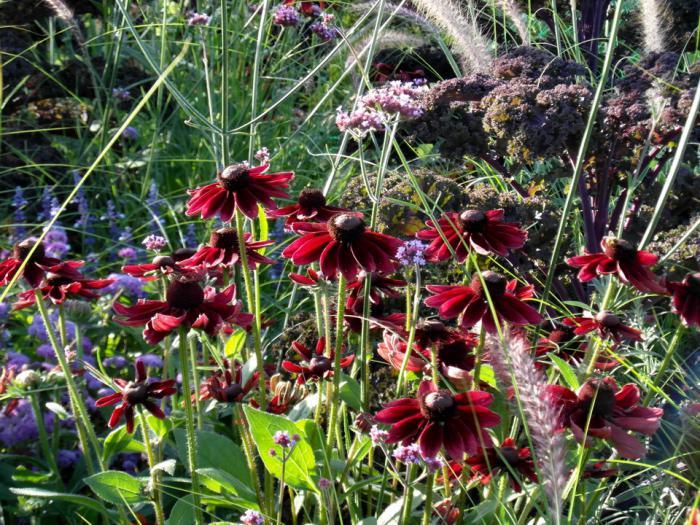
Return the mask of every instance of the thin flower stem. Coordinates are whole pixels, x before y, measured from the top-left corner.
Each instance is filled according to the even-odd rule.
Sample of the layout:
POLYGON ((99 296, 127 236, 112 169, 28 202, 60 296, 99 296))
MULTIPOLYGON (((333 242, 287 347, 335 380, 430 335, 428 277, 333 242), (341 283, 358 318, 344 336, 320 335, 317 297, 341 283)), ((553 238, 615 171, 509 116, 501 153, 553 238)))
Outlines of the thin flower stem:
POLYGON ((95 472, 90 452, 91 444, 95 454, 101 471, 105 470, 99 443, 90 424, 89 416, 81 398, 78 394, 77 388, 73 378, 72 371, 68 363, 63 349, 57 340, 41 291, 36 291, 35 294, 37 307, 46 328, 47 335, 65 379, 73 414, 76 421, 76 426, 83 453, 86 459, 86 465, 90 473, 95 472))
POLYGON ((413 481, 415 477, 416 466, 414 464, 410 464, 407 469, 406 478, 406 483, 404 489, 404 499, 401 512, 401 517, 400 524, 409 524, 412 511, 413 497, 413 481))
POLYGON ((203 416, 201 408, 201 401, 199 396, 200 382, 199 372, 197 366, 197 348, 195 338, 188 338, 189 352, 190 362, 191 360, 192 375, 194 384, 195 402, 197 426, 198 429, 202 429, 203 423, 203 416))
MULTIPOLYGON (((341 359, 343 339, 343 320, 345 311, 346 279, 341 273, 338 278, 338 299, 336 317, 336 330, 333 384, 332 401, 330 404, 330 412, 327 430, 327 444, 330 449, 333 442, 333 437, 338 415, 340 398, 339 394, 341 370, 341 359)), ((337 445, 341 446, 340 441, 337 445)))
POLYGON ((156 525, 165 525, 165 519, 161 492, 158 486, 160 484, 158 471, 153 470, 156 464, 157 464, 149 434, 149 429, 145 413, 140 409, 140 418, 141 428, 149 466, 152 501, 156 517, 156 525))
POLYGON ((59 475, 59 471, 54 454, 49 441, 40 404, 39 399, 39 394, 36 392, 31 392, 29 396, 37 427, 39 436, 39 442, 46 461, 53 475, 60 479, 59 475))
POLYGON ((282 521, 282 516, 284 497, 285 481, 285 471, 286 465, 287 455, 285 451, 283 451, 282 466, 281 476, 279 488, 278 506, 277 513, 277 517, 276 521, 277 525, 281 525, 282 521))
POLYGON ((410 357, 412 353, 412 348, 414 343, 417 323, 420 309, 421 291, 421 271, 417 266, 415 269, 415 291, 412 312, 412 317, 410 321, 409 336, 407 341, 406 352, 399 373, 397 381, 397 394, 400 398, 403 392, 405 378, 405 374, 410 357))
POLYGON ((667 349, 663 360, 658 370, 654 375, 653 383, 644 398, 642 404, 647 406, 662 380, 667 369, 672 362, 673 358, 685 331, 685 326, 680 322, 667 349))
POLYGON ((432 505, 433 487, 436 474, 434 473, 429 473, 427 477, 426 484, 426 497, 422 521, 422 525, 430 525, 432 512, 432 505))
POLYGON ((246 292, 247 301, 250 312, 254 316, 254 320, 252 328, 257 370, 259 374, 258 383, 258 400, 261 410, 265 410, 267 403, 264 364, 261 345, 261 340, 259 318, 256 308, 255 294, 249 268, 245 242, 244 218, 240 211, 236 209, 235 214, 235 218, 239 247, 239 254, 246 292))
POLYGON ((182 381, 182 397, 185 410, 186 419, 187 451, 188 467, 190 471, 192 483, 192 493, 194 510, 195 514, 194 516, 196 525, 204 525, 199 490, 200 490, 197 469, 197 440, 195 431, 194 414, 191 396, 190 376, 187 337, 187 332, 186 328, 181 328, 179 334, 179 353, 180 369, 182 381))

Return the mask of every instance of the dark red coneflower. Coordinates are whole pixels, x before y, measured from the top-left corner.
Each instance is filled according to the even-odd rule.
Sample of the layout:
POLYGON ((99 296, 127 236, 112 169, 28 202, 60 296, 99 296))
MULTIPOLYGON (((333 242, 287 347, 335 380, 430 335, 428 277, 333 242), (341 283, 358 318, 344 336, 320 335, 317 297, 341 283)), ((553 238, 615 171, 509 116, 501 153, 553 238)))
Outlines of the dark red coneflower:
MULTIPOLYGON (((226 227, 215 230, 211 233, 208 245, 200 247, 195 254, 179 263, 180 267, 197 267, 203 265, 207 268, 213 268, 222 267, 227 268, 240 263, 239 241, 236 229, 226 227)), ((259 264, 275 264, 273 260, 257 252, 259 250, 273 244, 273 241, 251 241, 252 235, 246 232, 245 237, 246 252, 248 265, 252 270, 259 264)))
POLYGON ((453 257, 450 248, 454 251, 457 262, 464 262, 471 248, 480 255, 496 254, 503 256, 511 250, 521 249, 527 238, 527 233, 516 224, 503 223, 504 210, 500 209, 485 212, 473 209, 458 213, 447 213, 439 219, 437 226, 431 219, 426 222, 428 228, 417 233, 416 238, 430 242, 425 254, 429 261, 444 261, 453 257), (444 240, 440 232, 445 236, 444 240))
POLYGON ((425 350, 429 350, 435 345, 439 346, 453 342, 461 338, 461 334, 455 329, 447 327, 444 323, 437 319, 422 319, 417 323, 415 331, 415 340, 418 347, 425 350))
POLYGON ((122 271, 127 274, 136 277, 145 282, 156 280, 163 275, 169 275, 175 271, 179 271, 178 263, 194 255, 195 250, 188 248, 182 248, 174 251, 171 255, 159 255, 153 258, 152 262, 148 263, 132 265, 126 265, 122 267, 122 271))
MULTIPOLYGON (((53 304, 60 305, 67 299, 74 298, 94 299, 100 296, 94 291, 108 286, 115 280, 111 279, 88 279, 77 269, 84 265, 84 261, 68 261, 46 268, 45 282, 38 289, 45 300, 50 300, 53 304)), ((17 310, 33 305, 36 301, 35 290, 29 290, 19 294, 19 299, 12 307, 17 310)))
POLYGON ((673 295, 672 303, 674 312, 678 314, 686 326, 700 326, 700 271, 693 273, 688 273, 684 278, 682 282, 671 282, 667 283, 667 287, 673 295))
POLYGON ((466 462, 474 473, 474 477, 480 480, 482 484, 488 484, 494 475, 501 473, 508 475, 511 485, 516 492, 521 492, 522 488, 520 484, 521 478, 528 479, 534 483, 538 481, 530 449, 526 447, 518 448, 514 440, 507 437, 500 446, 481 450, 477 455, 467 458, 466 462))
POLYGON ((500 424, 500 416, 488 409, 494 397, 490 394, 480 391, 469 391, 454 395, 446 390, 440 390, 430 381, 422 381, 416 398, 403 398, 388 403, 374 416, 377 422, 393 425, 385 442, 392 443, 400 442, 405 445, 418 441, 423 457, 435 457, 443 447, 448 455, 460 461, 465 453, 472 455, 476 453, 480 446, 491 446, 491 440, 485 429, 500 424))
POLYGON ((371 273, 377 272, 388 274, 393 272, 396 268, 394 257, 398 248, 403 244, 400 240, 390 236, 368 230, 361 214, 343 213, 333 217, 326 223, 295 223, 292 230, 303 235, 293 242, 283 251, 282 255, 298 265, 319 261, 321 271, 326 278, 333 279, 339 271, 348 281, 353 281, 361 270, 371 273))
POLYGON ((157 418, 164 419, 166 415, 153 399, 161 399, 176 393, 175 380, 157 381, 148 382, 146 366, 140 358, 135 361, 135 380, 128 382, 119 378, 113 379, 120 391, 96 400, 95 405, 99 408, 118 404, 121 400, 121 404, 114 409, 108 423, 109 428, 114 428, 123 416, 125 417, 127 432, 133 434, 134 428, 135 407, 141 405, 157 418))
POLYGON ((233 217, 235 209, 239 209, 243 214, 252 219, 257 218, 259 202, 265 209, 276 209, 277 205, 272 198, 289 198, 286 190, 294 176, 293 172, 283 172, 264 175, 269 166, 265 165, 252 168, 245 164, 240 163, 228 166, 217 175, 217 182, 192 190, 187 191, 191 195, 186 213, 190 216, 199 214, 204 220, 217 216, 223 221, 229 221, 233 217))
MULTIPOLYGON (((314 351, 295 340, 292 344, 293 348, 302 359, 300 365, 288 360, 282 361, 282 368, 291 373, 297 375, 297 382, 301 384, 308 382, 319 381, 333 377, 333 369, 335 353, 332 349, 329 356, 324 355, 326 343, 324 338, 320 338, 317 343, 314 351)), ((349 355, 341 358, 340 363, 341 368, 346 368, 351 365, 354 360, 354 355, 349 355)))
POLYGON ((300 192, 297 203, 271 211, 267 214, 271 217, 287 217, 285 224, 285 229, 291 229, 292 225, 297 222, 326 222, 333 216, 337 214, 347 212, 347 209, 327 205, 327 201, 325 196, 321 190, 310 188, 306 188, 300 192))
POLYGON ((588 282, 597 276, 611 274, 616 275, 621 281, 632 285, 642 292, 646 292, 662 294, 666 293, 665 288, 658 282, 658 278, 648 268, 658 263, 658 256, 646 251, 638 250, 627 241, 613 237, 604 237, 601 243, 602 253, 590 254, 584 251, 584 255, 574 257, 567 259, 567 264, 580 269, 578 277, 581 282, 588 282))
MULTIPOLYGON (((45 275, 47 267, 55 266, 61 262, 57 259, 46 256, 43 243, 39 243, 31 257, 28 259, 20 277, 24 278, 31 288, 37 288, 40 284, 45 275)), ((14 245, 11 255, 0 263, 0 286, 5 286, 12 280, 36 243, 36 239, 29 238, 14 245)))
MULTIPOLYGON (((571 325, 563 324, 550 331, 547 335, 539 339, 535 352, 535 358, 541 358, 551 353, 569 363, 581 363, 584 359, 587 347, 586 342, 581 340, 575 331, 577 325, 571 325)), ((606 370, 617 366, 618 361, 613 359, 607 359, 599 358, 595 364, 595 368, 599 370, 606 370)), ((544 366, 543 362, 539 361, 535 364, 540 369, 544 366)))
POLYGON ((224 371, 217 370, 214 374, 202 382, 200 386, 199 395, 200 400, 215 399, 221 403, 228 403, 241 402, 255 385, 259 376, 257 372, 253 373, 249 379, 244 383, 242 379, 242 366, 239 362, 235 361, 231 364, 230 369, 227 361, 224 362, 228 369, 224 371))
MULTIPOLYGON (((453 384, 457 389, 466 389, 472 382, 471 372, 474 368, 476 360, 474 350, 478 343, 478 338, 475 334, 467 332, 460 337, 453 340, 437 346, 437 361, 441 374, 453 384)), ((429 358, 429 351, 425 350, 424 355, 429 358)))
POLYGON ((298 6, 300 12, 307 16, 315 16, 320 15, 321 11, 326 8, 327 2, 323 1, 294 0, 293 0, 284 0, 283 4, 285 5, 298 6))
MULTIPOLYGON (((407 283, 403 280, 390 278, 379 274, 371 274, 369 297, 372 304, 379 304, 383 298, 394 298, 401 297, 402 293, 396 290, 395 288, 405 287, 407 283)), ((347 285, 348 295, 348 303, 353 303, 357 301, 359 296, 363 296, 364 292, 365 284, 368 274, 362 270, 359 274, 357 279, 347 285)))
MULTIPOLYGON (((381 329, 386 329, 398 333, 404 333, 406 324, 406 314, 398 312, 389 312, 384 302, 376 303, 370 303, 370 307, 367 319, 370 330, 381 329)), ((344 324, 352 331, 356 333, 361 333, 362 329, 362 322, 364 318, 364 297, 359 296, 353 302, 352 298, 348 298, 344 317, 344 324)))
MULTIPOLYGON (((377 353, 396 370, 400 370, 406 357, 407 349, 407 343, 402 336, 394 332, 386 330, 383 333, 383 341, 377 344, 377 353)), ((414 346, 407 361, 406 370, 416 373, 422 372, 429 362, 414 346)))
POLYGON ((561 410, 561 427, 570 429, 577 440, 587 446, 592 445, 591 437, 610 441, 623 457, 631 459, 638 459, 644 456, 646 450, 645 445, 626 431, 634 431, 649 436, 653 435, 660 426, 660 420, 663 415, 663 409, 638 406, 640 399, 640 390, 635 384, 626 384, 620 389, 612 377, 590 379, 580 387, 578 395, 564 387, 557 385, 547 385, 546 390, 551 401, 561 410))
POLYGON ((143 337, 150 344, 157 344, 173 331, 182 326, 188 329, 192 328, 204 330, 209 336, 215 336, 228 322, 243 327, 249 326, 252 321, 252 314, 241 313, 242 303, 234 299, 236 290, 235 284, 218 293, 211 287, 203 288, 197 280, 182 276, 171 281, 166 289, 166 301, 150 300, 140 300, 131 307, 116 302, 113 307, 118 316, 115 321, 126 326, 145 326, 143 337))
POLYGON ((574 333, 577 335, 582 335, 596 330, 601 338, 609 338, 619 344, 622 340, 637 341, 641 341, 642 339, 640 331, 625 325, 619 317, 611 312, 607 311, 602 311, 593 316, 588 316, 564 319, 563 323, 567 326, 574 327, 574 333))
MULTIPOLYGON (((479 320, 489 333, 495 333, 497 328, 478 274, 474 274, 470 285, 429 285, 425 288, 434 295, 425 300, 426 306, 438 309, 440 317, 444 319, 450 319, 458 317, 462 327, 468 329, 473 327, 479 320)), ((513 325, 539 324, 542 318, 536 309, 526 304, 522 299, 530 299, 533 295, 532 286, 527 286, 519 289, 517 280, 507 281, 503 275, 490 271, 486 271, 481 274, 494 307, 499 323, 507 322, 513 325)))

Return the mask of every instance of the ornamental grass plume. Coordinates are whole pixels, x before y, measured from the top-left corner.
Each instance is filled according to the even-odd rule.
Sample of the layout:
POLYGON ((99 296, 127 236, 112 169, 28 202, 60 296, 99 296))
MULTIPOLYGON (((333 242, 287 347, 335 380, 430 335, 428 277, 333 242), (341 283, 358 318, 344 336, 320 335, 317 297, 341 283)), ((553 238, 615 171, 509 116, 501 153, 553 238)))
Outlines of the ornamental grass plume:
POLYGON ((667 19, 667 7, 664 0, 640 0, 639 6, 643 32, 645 49, 648 53, 665 51, 666 45, 665 23, 667 19))
POLYGON ((565 459, 566 453, 565 443, 559 429, 559 413, 553 404, 546 395, 546 381, 544 376, 538 369, 531 356, 529 343, 523 335, 515 333, 505 334, 503 341, 493 337, 488 337, 486 345, 491 363, 498 378, 508 387, 512 385, 518 398, 533 446, 539 471, 539 477, 549 503, 549 511, 554 523, 559 523, 563 507, 563 497, 568 475, 565 459))

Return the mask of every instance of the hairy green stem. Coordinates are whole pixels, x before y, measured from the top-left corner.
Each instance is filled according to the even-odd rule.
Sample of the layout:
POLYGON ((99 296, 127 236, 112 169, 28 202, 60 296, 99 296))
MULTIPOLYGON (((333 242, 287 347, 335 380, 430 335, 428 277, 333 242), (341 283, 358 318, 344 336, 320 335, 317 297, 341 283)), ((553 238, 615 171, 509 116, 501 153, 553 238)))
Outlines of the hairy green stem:
POLYGON ((39 442, 46 461, 53 475, 60 479, 59 476, 59 471, 54 454, 49 441, 40 404, 39 399, 39 394, 36 392, 31 392, 29 396, 37 427, 39 436, 39 442))
POLYGON ((163 508, 162 495, 159 487, 159 473, 153 469, 157 463, 154 453, 149 434, 149 429, 146 416, 144 412, 140 409, 140 418, 141 428, 149 466, 152 502, 156 517, 156 525, 165 525, 165 516, 163 508))
MULTIPOLYGON (((327 446, 330 448, 333 441, 340 403, 340 398, 339 394, 341 370, 341 359, 343 340, 343 321, 345 310, 345 301, 347 281, 343 275, 339 273, 338 282, 338 299, 336 317, 336 324, 334 365, 333 388, 330 405, 330 412, 327 430, 327 446)), ((339 441, 338 445, 339 447, 343 444, 339 441)))

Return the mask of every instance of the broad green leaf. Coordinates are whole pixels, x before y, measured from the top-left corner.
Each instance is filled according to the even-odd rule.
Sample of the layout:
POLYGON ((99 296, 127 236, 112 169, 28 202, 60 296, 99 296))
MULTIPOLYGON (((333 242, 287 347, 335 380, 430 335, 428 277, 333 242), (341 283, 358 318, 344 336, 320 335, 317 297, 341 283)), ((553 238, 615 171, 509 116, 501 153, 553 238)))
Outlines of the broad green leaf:
POLYGON ((577 391, 580 385, 576 374, 570 365, 559 357, 551 353, 548 355, 556 365, 565 381, 570 389, 577 391))
POLYGON ((52 412, 58 416, 60 420, 67 420, 70 416, 63 406, 58 403, 52 402, 48 402, 44 405, 48 410, 52 412))
MULTIPOLYGON (((401 513, 403 508, 404 498, 403 496, 391 504, 387 506, 380 516, 377 519, 377 525, 405 525, 401 523, 401 513)), ((423 493, 414 489, 413 492, 413 498, 411 502, 411 510, 415 510, 423 501, 425 498, 423 493)))
POLYGON ((486 364, 482 364, 479 376, 479 380, 485 382, 491 387, 496 388, 497 384, 494 371, 491 365, 486 364))
POLYGON ((117 504, 130 503, 137 503, 145 500, 145 496, 142 493, 142 485, 139 479, 120 471, 113 471, 109 470, 92 475, 85 479, 85 483, 101 498, 111 503, 117 504))
MULTIPOLYGON (((197 443, 197 469, 211 468, 220 469, 230 474, 247 486, 251 486, 251 480, 244 454, 238 445, 225 436, 207 431, 196 431, 197 443)), ((188 465, 186 432, 182 429, 175 429, 174 433, 179 457, 184 466, 188 465)))
POLYGON ((101 502, 90 497, 81 495, 57 492, 35 488, 9 488, 10 492, 17 496, 35 498, 41 498, 53 500, 63 501, 77 505, 84 508, 88 508, 105 515, 107 514, 107 510, 101 502))
POLYGON ((232 358, 238 356, 241 352, 244 347, 246 340, 247 336, 247 332, 244 330, 238 330, 229 337, 226 343, 224 352, 227 358, 232 358))
POLYGON ((194 522, 194 504, 192 496, 188 495, 178 500, 171 510, 167 521, 167 525, 192 525, 194 522))
POLYGON ((104 441, 103 454, 103 459, 107 464, 110 458, 118 453, 127 451, 132 452, 140 452, 144 450, 144 446, 135 440, 132 434, 129 434, 126 430, 125 425, 121 425, 110 432, 104 441))
POLYGON ((250 485, 244 483, 239 479, 224 471, 216 468, 203 468, 197 470, 200 476, 201 483, 212 491, 218 494, 226 492, 244 499, 251 503, 254 506, 248 508, 258 508, 256 494, 250 485))
POLYGON ((341 374, 340 391, 340 398, 349 406, 355 410, 360 411, 362 408, 360 390, 361 390, 359 382, 346 374, 341 374))
POLYGON ((156 417, 151 414, 149 414, 146 419, 149 427, 154 434, 158 437, 158 441, 162 441, 172 428, 172 422, 168 418, 160 419, 156 417))
POLYGON ((161 471, 166 473, 171 476, 173 476, 175 471, 176 465, 177 464, 175 459, 168 459, 158 463, 152 467, 151 471, 154 472, 161 471))
POLYGON ((282 463, 279 455, 280 447, 274 443, 273 436, 278 431, 287 431, 290 435, 299 434, 301 438, 294 448, 285 465, 285 482, 294 488, 315 490, 315 484, 313 480, 317 473, 314 457, 314 453, 304 432, 301 424, 298 425, 281 416, 266 413, 245 405, 244 411, 249 424, 252 436, 263 462, 270 473, 279 479, 282 474, 282 463), (276 450, 279 454, 273 458, 269 453, 270 449, 276 450))

